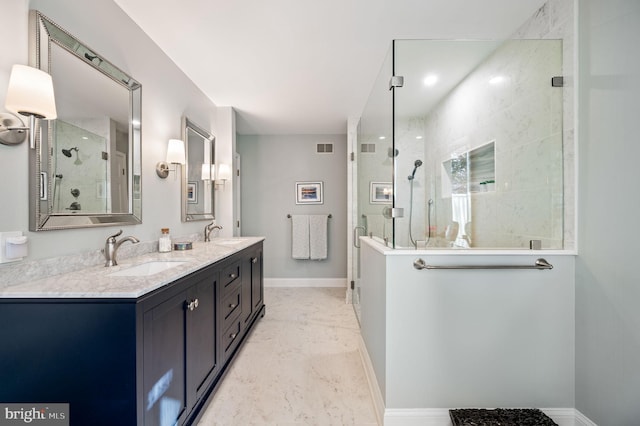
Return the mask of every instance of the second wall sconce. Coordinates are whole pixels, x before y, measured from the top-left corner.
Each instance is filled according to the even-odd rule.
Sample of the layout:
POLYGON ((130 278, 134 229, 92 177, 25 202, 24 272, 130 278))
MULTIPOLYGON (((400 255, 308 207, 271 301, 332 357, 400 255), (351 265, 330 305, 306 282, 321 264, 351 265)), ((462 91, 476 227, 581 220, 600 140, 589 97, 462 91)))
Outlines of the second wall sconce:
POLYGON ((175 172, 177 175, 177 165, 185 164, 185 145, 182 140, 174 139, 170 139, 168 143, 166 161, 158 162, 156 166, 156 172, 159 177, 163 179, 168 177, 169 172, 175 172), (170 164, 174 164, 174 169, 170 169, 170 164))
POLYGON ((30 147, 35 150, 36 130, 36 119, 52 120, 57 118, 52 78, 49 74, 39 69, 23 65, 17 64, 12 67, 6 99, 5 106, 8 111, 29 117, 29 124, 27 128, 19 117, 12 114, 0 113, 0 143, 7 145, 21 144, 25 139, 25 131, 29 130, 30 147))
POLYGON ((215 182, 216 190, 221 185, 224 187, 222 188, 226 187, 226 181, 231 179, 231 167, 227 164, 222 163, 218 165, 218 173, 215 182), (221 184, 218 182, 222 181, 222 183, 221 184))

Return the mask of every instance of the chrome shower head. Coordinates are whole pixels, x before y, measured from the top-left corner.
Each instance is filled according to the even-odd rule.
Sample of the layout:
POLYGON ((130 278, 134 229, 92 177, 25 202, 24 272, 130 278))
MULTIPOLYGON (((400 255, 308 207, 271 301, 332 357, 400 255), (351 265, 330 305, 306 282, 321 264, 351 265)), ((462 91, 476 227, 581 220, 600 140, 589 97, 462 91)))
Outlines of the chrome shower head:
POLYGON ((74 151, 78 152, 78 148, 76 147, 72 147, 74 148, 67 149, 63 149, 61 150, 63 154, 64 155, 69 158, 72 156, 72 151, 74 151))

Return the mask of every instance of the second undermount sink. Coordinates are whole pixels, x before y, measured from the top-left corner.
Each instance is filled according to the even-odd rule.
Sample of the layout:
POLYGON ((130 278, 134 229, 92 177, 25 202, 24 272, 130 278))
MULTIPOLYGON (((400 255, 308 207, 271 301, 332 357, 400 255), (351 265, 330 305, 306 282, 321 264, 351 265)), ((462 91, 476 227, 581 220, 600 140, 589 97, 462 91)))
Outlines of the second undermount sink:
POLYGON ((219 239, 215 238, 210 241, 214 244, 230 246, 232 246, 244 243, 246 240, 246 238, 240 238, 224 239, 226 238, 219 239))
POLYGON ((128 276, 133 277, 150 276, 187 263, 187 261, 170 261, 151 261, 143 263, 109 274, 109 276, 128 276))

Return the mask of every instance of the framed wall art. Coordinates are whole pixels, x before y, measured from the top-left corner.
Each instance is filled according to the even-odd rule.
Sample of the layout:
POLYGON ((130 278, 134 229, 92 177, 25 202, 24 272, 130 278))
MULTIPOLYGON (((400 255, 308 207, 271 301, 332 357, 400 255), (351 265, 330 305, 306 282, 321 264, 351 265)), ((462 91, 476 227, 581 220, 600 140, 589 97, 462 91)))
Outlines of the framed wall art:
POLYGON ((296 204, 323 204, 323 182, 296 182, 296 204))

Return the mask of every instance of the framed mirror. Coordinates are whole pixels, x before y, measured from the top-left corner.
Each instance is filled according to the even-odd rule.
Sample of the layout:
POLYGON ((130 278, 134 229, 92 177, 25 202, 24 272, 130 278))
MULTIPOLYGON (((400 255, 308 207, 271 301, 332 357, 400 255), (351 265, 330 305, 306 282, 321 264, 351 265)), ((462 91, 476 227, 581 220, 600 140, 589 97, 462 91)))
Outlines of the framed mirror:
POLYGON ((30 15, 30 65, 45 71, 52 76, 59 118, 50 121, 40 120, 40 131, 35 150, 30 150, 30 230, 34 231, 102 226, 141 224, 141 84, 39 12, 31 10, 30 15))
POLYGON ((185 143, 186 162, 182 169, 182 222, 188 222, 202 220, 214 220, 215 162, 215 137, 206 130, 184 116, 182 124, 182 137, 185 143))

